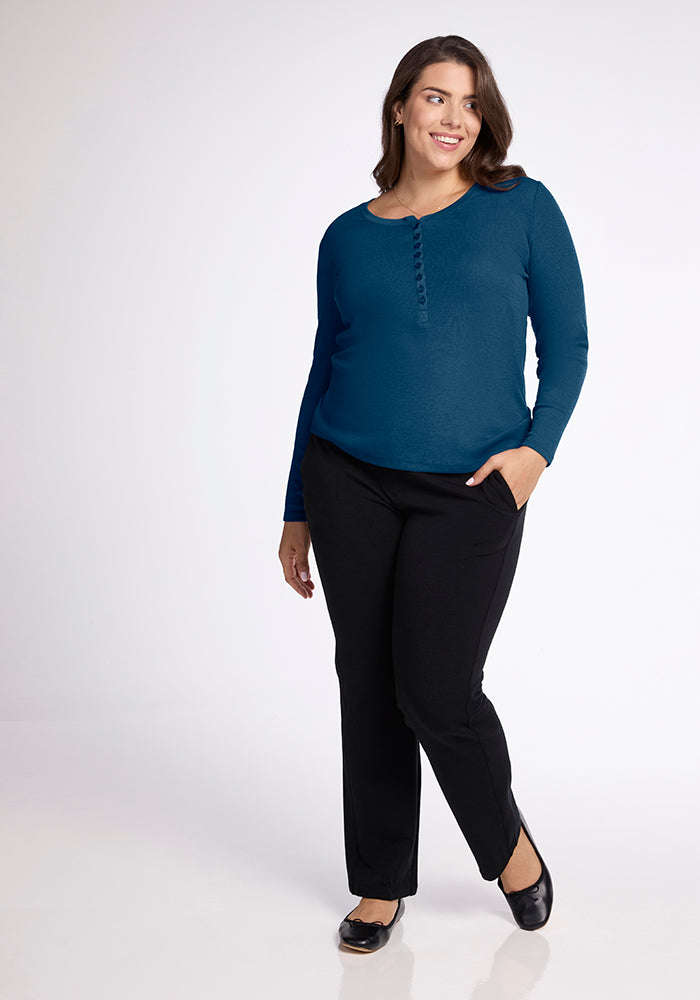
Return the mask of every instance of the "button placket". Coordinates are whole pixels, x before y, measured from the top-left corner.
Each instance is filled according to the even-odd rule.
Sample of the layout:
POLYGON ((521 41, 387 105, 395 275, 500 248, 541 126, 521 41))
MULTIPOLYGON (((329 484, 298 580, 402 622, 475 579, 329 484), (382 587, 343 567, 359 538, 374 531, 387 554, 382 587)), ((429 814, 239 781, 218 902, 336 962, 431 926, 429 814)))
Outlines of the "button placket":
POLYGON ((413 228, 413 256, 419 322, 423 323, 427 322, 427 293, 425 277, 423 237, 422 229, 420 220, 416 219, 413 228))

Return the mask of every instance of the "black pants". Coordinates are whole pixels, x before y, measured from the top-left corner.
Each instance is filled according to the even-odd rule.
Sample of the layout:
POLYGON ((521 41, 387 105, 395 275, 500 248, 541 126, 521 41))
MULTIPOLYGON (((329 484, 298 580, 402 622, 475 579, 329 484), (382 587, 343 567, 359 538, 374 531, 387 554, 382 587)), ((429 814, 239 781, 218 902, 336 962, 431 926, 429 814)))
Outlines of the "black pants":
POLYGON ((327 440, 312 434, 301 464, 303 494, 313 551, 336 641, 335 664, 340 686, 345 851, 350 893, 389 900, 416 894, 421 771, 420 743, 485 880, 497 879, 517 845, 521 823, 511 786, 511 768, 505 736, 496 711, 482 689, 484 662, 508 597, 518 558, 527 503, 519 510, 506 481, 497 469, 478 486, 463 485, 473 472, 433 473, 390 469, 357 459, 327 440))

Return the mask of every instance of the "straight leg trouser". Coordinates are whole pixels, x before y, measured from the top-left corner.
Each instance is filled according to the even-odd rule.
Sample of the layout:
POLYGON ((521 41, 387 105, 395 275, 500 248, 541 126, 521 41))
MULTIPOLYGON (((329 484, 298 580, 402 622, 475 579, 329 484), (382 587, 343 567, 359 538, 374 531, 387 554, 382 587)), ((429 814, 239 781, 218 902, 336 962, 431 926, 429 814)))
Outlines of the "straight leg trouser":
POLYGON ((519 509, 504 477, 496 469, 478 487, 464 485, 475 469, 457 473, 434 473, 391 469, 359 460, 331 442, 312 434, 301 464, 304 503, 315 559, 335 637, 335 663, 340 691, 345 851, 350 893, 360 896, 390 899, 416 894, 421 771, 420 744, 485 880, 496 880, 516 848, 521 822, 511 787, 511 768, 505 735, 493 705, 482 690, 484 662, 508 597, 518 559, 527 504, 519 509))

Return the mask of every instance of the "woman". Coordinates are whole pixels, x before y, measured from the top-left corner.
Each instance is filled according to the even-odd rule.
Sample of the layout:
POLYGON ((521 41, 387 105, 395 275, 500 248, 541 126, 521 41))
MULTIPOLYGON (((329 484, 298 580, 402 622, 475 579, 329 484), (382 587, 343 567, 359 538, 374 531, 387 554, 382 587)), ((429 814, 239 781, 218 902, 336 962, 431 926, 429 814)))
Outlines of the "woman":
POLYGON ((314 595, 307 554, 312 543, 335 636, 341 710, 345 850, 350 892, 363 898, 340 924, 340 941, 355 950, 373 951, 385 944, 404 909, 403 898, 416 893, 421 744, 485 880, 496 880, 520 928, 531 930, 544 926, 552 909, 551 875, 530 834, 512 792, 510 760, 501 722, 482 688, 484 662, 514 579, 528 500, 553 455, 580 393, 587 366, 587 326, 581 273, 567 223, 549 190, 518 166, 502 164, 513 136, 510 117, 485 56, 468 40, 452 35, 422 41, 402 57, 383 106, 383 156, 373 173, 381 194, 341 214, 329 225, 320 243, 317 274, 318 320, 313 359, 299 414, 286 496, 280 556, 287 582, 304 598, 314 595), (524 368, 528 314, 536 337, 538 389, 532 414, 525 401, 524 368))

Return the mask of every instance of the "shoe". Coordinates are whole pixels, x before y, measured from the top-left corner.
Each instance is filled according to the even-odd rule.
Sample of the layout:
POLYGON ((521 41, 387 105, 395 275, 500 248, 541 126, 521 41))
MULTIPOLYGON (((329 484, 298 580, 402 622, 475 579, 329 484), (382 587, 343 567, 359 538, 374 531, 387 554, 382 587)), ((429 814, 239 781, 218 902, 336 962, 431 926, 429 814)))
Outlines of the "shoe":
POLYGON ((394 926, 404 913, 405 907, 403 899, 399 899, 394 917, 389 924, 384 925, 377 921, 369 923, 356 918, 345 917, 339 927, 340 942, 346 946, 358 951, 369 952, 376 951, 388 942, 394 926))
POLYGON ((498 884, 508 903, 518 926, 525 930, 535 930, 544 926, 549 918, 551 911, 553 899, 553 887, 550 873, 533 840, 522 813, 518 810, 523 828, 542 866, 542 871, 537 881, 530 886, 523 889, 506 893, 499 876, 498 884))

